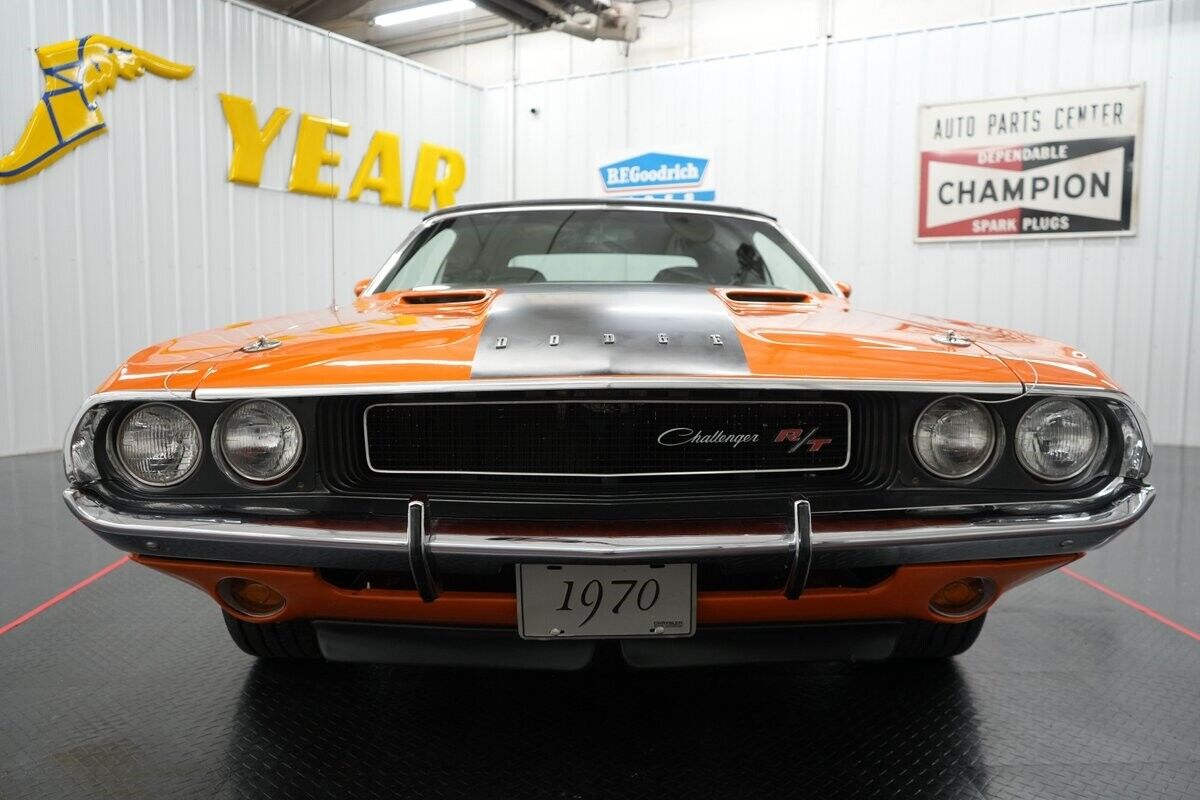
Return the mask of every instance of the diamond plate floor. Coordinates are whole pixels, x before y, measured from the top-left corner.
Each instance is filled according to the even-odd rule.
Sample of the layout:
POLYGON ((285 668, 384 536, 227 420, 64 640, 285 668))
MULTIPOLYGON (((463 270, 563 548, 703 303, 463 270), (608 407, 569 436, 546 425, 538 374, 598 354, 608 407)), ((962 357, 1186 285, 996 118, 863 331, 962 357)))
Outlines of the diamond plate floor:
MULTIPOLYGON (((1200 798, 1200 643, 1062 573, 1019 588, 993 612, 974 650, 944 666, 806 666, 639 673, 544 674, 318 665, 298 669, 258 664, 232 647, 212 603, 192 588, 128 563, 0 637, 0 798, 372 798, 911 798, 1200 798)), ((0 626, 113 560, 114 555, 61 509, 58 459, 44 455, 0 460, 0 626)), ((1194 629, 1198 621, 1200 543, 1191 521, 1200 517, 1200 451, 1162 448, 1154 468, 1161 499, 1141 526, 1078 564, 1076 569, 1194 629)))

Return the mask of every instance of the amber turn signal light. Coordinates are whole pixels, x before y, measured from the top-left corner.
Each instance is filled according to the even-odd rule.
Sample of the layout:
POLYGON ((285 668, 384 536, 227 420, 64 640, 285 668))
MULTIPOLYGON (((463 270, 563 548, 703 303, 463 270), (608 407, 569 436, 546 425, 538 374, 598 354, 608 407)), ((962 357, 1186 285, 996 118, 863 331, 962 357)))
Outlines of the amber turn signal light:
POLYGON ((960 617, 970 615, 990 602, 995 597, 996 589, 994 582, 987 578, 975 577, 967 577, 950 582, 937 591, 930 600, 930 608, 937 614, 948 617, 960 617))
POLYGON ((217 585, 217 591, 221 599, 234 610, 244 615, 257 617, 270 616, 282 610, 286 603, 284 596, 270 586, 254 581, 241 578, 223 578, 217 585))

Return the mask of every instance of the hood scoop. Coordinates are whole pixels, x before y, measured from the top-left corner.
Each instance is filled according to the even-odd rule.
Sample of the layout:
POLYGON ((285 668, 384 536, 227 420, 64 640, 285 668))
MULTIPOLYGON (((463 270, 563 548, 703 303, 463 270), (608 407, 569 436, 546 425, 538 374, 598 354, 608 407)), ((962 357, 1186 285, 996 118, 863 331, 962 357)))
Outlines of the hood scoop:
POLYGON ((436 290, 405 291, 387 303, 389 310, 396 313, 416 314, 476 315, 483 312, 496 296, 496 290, 489 289, 477 290, 473 289, 467 290, 436 289, 436 290))
POLYGON ((820 304, 812 293, 780 289, 729 289, 716 291, 735 313, 783 313, 795 311, 797 306, 816 308, 820 304))
POLYGON ((427 305, 455 305, 480 303, 486 301, 490 296, 488 292, 477 290, 475 291, 446 291, 414 292, 406 293, 400 296, 399 301, 406 304, 427 305))

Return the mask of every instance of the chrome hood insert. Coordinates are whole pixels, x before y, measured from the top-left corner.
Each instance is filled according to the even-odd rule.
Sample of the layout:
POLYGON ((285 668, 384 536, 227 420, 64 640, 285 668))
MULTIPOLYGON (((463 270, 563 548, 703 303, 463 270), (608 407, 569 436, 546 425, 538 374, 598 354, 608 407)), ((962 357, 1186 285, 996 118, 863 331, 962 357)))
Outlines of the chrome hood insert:
POLYGON ((574 285, 507 286, 491 305, 473 362, 471 378, 508 378, 583 375, 642 375, 743 376, 751 374, 727 305, 704 287, 661 285, 574 285))

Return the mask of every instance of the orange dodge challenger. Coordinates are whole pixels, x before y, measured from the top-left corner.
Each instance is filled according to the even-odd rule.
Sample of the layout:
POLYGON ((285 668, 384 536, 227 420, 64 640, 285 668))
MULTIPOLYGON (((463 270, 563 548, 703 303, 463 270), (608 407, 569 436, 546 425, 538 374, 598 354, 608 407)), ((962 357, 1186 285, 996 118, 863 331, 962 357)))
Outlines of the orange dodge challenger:
POLYGON ((605 647, 631 665, 648 667, 778 660, 945 658, 970 648, 990 607, 1010 588, 1069 563, 1135 523, 1152 503, 1150 433, 1137 405, 1080 351, 1026 334, 954 321, 863 312, 769 216, 736 208, 671 202, 586 200, 460 206, 428 215, 349 306, 237 325, 168 341, 137 353, 84 403, 66 436, 66 503, 83 523, 138 562, 199 587, 219 604, 234 643, 258 657, 564 669, 583 668, 605 647))

